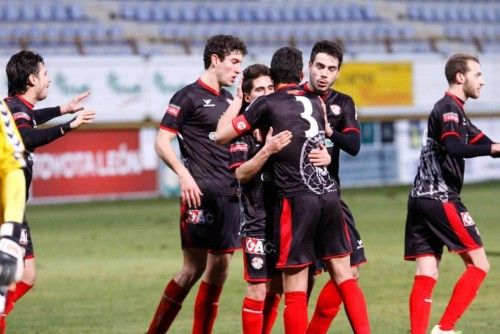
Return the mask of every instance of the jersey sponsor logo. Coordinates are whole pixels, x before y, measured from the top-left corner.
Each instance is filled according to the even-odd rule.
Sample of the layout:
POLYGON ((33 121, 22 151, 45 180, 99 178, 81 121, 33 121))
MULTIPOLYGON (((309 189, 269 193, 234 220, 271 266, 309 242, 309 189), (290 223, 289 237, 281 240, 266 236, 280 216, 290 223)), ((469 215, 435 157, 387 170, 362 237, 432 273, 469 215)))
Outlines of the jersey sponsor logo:
POLYGON ((448 122, 449 121, 454 122, 458 124, 459 122, 459 118, 458 114, 451 112, 443 114, 443 120, 444 122, 448 122))
POLYGON ((170 104, 168 107, 166 112, 171 115, 175 117, 177 117, 181 109, 180 107, 174 104, 170 104))
POLYGON ((336 116, 340 115, 341 114, 341 110, 340 106, 333 104, 334 105, 330 105, 330 109, 332 113, 336 116))
POLYGON ((363 241, 361 240, 357 240, 357 244, 356 249, 360 249, 364 248, 363 241))
POLYGON ((235 143, 230 145, 229 150, 231 153, 236 152, 247 152, 248 150, 248 145, 244 143, 235 143))
POLYGON ((471 216, 469 212, 460 212, 463 223, 465 227, 474 226, 475 224, 475 223, 471 216))
POLYGON ((19 120, 20 119, 24 119, 28 121, 31 121, 31 117, 25 112, 17 112, 12 115, 15 121, 19 120))
POLYGON ((251 259, 251 265, 254 269, 258 270, 262 269, 264 265, 264 261, 261 257, 257 256, 256 256, 251 259))
POLYGON ((192 209, 193 210, 188 210, 187 216, 188 215, 187 219, 188 223, 193 224, 203 224, 208 225, 212 224, 214 219, 212 214, 207 212, 204 212, 204 210, 192 209))
POLYGON ((215 104, 211 102, 213 101, 210 99, 203 99, 204 104, 203 107, 215 107, 215 104))

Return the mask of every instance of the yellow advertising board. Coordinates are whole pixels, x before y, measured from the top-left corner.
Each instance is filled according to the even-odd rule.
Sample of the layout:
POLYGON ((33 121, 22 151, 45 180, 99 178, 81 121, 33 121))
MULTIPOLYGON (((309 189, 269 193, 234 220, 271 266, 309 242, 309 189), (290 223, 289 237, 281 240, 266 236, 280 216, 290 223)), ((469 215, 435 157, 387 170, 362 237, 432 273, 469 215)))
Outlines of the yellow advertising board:
POLYGON ((357 106, 408 106, 413 105, 412 66, 411 62, 378 62, 360 63, 355 62, 351 63, 346 63, 342 65, 339 77, 334 85, 335 89, 352 96, 357 106))

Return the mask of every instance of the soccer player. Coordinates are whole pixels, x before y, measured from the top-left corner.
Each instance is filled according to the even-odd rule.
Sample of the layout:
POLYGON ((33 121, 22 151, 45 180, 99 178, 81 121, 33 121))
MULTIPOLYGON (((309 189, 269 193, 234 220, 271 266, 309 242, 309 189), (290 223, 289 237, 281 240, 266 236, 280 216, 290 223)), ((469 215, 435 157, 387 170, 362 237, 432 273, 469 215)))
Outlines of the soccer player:
MULTIPOLYGON (((49 85, 51 81, 44 63, 43 57, 36 53, 29 51, 22 51, 13 55, 9 60, 6 66, 6 71, 8 82, 8 96, 5 101, 9 108, 26 148, 25 154, 26 166, 24 170, 26 181, 26 193, 25 197, 27 201, 33 172, 33 153, 36 148, 47 144, 61 137, 84 124, 92 123, 95 117, 95 111, 82 109, 79 102, 89 94, 89 92, 78 95, 65 105, 58 107, 33 110, 35 105, 47 97, 49 85), (75 118, 63 124, 41 129, 37 128, 37 126, 63 114, 78 112, 75 118)), ((23 223, 23 232, 27 237, 22 240, 26 249, 24 274, 22 280, 16 284, 15 290, 8 293, 5 312, 5 316, 11 311, 16 301, 27 293, 34 286, 36 274, 33 247, 29 226, 26 219, 23 223)))
MULTIPOLYGON (((291 134, 288 130, 274 136, 271 130, 267 133, 264 144, 261 131, 257 133, 245 135, 234 140, 229 146, 230 156, 230 169, 234 171, 237 179, 241 182, 241 200, 244 216, 241 230, 244 261, 244 277, 248 284, 242 310, 242 321, 243 333, 248 334, 270 333, 278 312, 278 307, 282 291, 280 273, 274 268, 276 261, 276 252, 272 238, 272 213, 274 208, 275 190, 272 181, 272 175, 268 161, 274 153, 279 152, 282 148, 290 143, 291 134)), ((241 89, 242 95, 238 93, 230 107, 240 111, 260 96, 267 95, 274 92, 274 85, 271 79, 269 67, 261 64, 254 64, 244 69, 241 89)))
MULTIPOLYGON (((22 244, 22 239, 27 237, 23 234, 22 227, 25 205, 25 191, 26 185, 24 175, 21 169, 25 166, 24 153, 24 146, 13 120, 10 112, 4 101, 0 100, 0 191, 1 189, 0 201, 0 312, 4 312, 6 292, 9 286, 22 278, 23 270, 23 261, 25 249, 22 244)), ((4 333, 5 329, 5 320, 3 316, 0 320, 0 333, 4 333)))
POLYGON ((343 220, 336 185, 326 169, 314 166, 310 161, 309 154, 312 150, 320 148, 325 139, 325 114, 321 100, 316 95, 303 91, 298 85, 302 76, 302 55, 299 50, 285 46, 274 53, 271 63, 271 75, 275 85, 276 93, 258 98, 242 114, 228 123, 224 116, 219 122, 216 137, 217 142, 225 143, 247 132, 253 128, 270 127, 278 133, 288 129, 292 134, 292 142, 273 156, 275 184, 278 192, 278 200, 275 219, 275 237, 279 253, 276 267, 282 269, 285 300, 284 320, 286 333, 305 333, 307 328, 307 290, 309 265, 319 258, 323 260, 331 276, 336 282, 340 291, 355 333, 370 333, 369 324, 364 296, 352 274, 349 264, 350 245, 343 220))
POLYGON ((438 275, 438 267, 443 251, 444 245, 461 257, 465 265, 465 271, 457 282, 447 306, 438 324, 432 330, 432 334, 453 334, 456 323, 472 302, 489 270, 490 266, 475 222, 460 198, 464 175, 464 158, 490 155, 494 157, 500 156, 500 144, 495 143, 473 125, 465 113, 464 104, 468 98, 478 99, 484 82, 478 58, 464 54, 455 54, 448 59, 445 68, 445 73, 449 87, 443 98, 436 103, 429 116, 426 134, 420 156, 420 162, 408 202, 405 237, 405 259, 416 261, 416 273, 409 301, 412 334, 426 334, 431 307, 431 297, 438 275))
MULTIPOLYGON (((360 130, 354 103, 350 96, 337 91, 331 88, 339 74, 343 59, 343 49, 338 43, 324 40, 316 43, 311 52, 309 64, 309 81, 304 84, 303 88, 320 96, 324 102, 328 111, 327 115, 330 126, 333 130, 332 136, 327 139, 326 144, 331 155, 331 163, 327 169, 340 188, 339 171, 339 155, 341 149, 351 155, 357 155, 360 149, 360 130)), ((307 333, 312 334, 326 333, 333 319, 339 310, 342 302, 342 298, 334 281, 329 280, 322 290, 318 298, 315 311, 308 327, 307 333)), ((346 203, 340 197, 340 202, 344 219, 349 230, 349 239, 351 243, 352 251, 349 258, 354 278, 359 278, 359 271, 358 266, 366 261, 363 245, 360 235, 356 228, 353 216, 346 203)))
POLYGON ((183 301, 195 283, 203 276, 195 302, 194 313, 193 333, 211 333, 217 313, 219 297, 228 274, 228 266, 234 250, 241 246, 238 234, 240 225, 240 210, 237 192, 237 181, 229 169, 229 151, 227 146, 219 145, 213 141, 218 119, 227 108, 233 97, 222 87, 232 85, 241 71, 241 63, 247 51, 244 43, 236 37, 225 35, 218 35, 210 38, 206 44, 203 57, 205 70, 197 81, 183 88, 172 97, 163 118, 155 144, 156 151, 162 160, 179 176, 181 196, 181 213, 180 222, 183 263, 182 269, 168 283, 150 325, 148 333, 165 333, 180 310, 183 301), (178 136, 182 158, 181 162, 175 155, 171 141, 178 136))

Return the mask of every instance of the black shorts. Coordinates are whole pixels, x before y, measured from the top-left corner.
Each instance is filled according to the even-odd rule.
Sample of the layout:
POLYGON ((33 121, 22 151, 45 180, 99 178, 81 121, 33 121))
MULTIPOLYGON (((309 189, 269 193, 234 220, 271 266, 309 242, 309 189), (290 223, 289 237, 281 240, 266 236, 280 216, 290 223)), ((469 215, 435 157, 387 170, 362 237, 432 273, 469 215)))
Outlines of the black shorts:
POLYGON ((239 200, 237 196, 226 196, 220 195, 206 194, 202 196, 202 202, 200 207, 195 209, 188 209, 187 203, 181 203, 180 226, 182 248, 193 248, 206 249, 209 251, 221 253, 231 252, 240 247, 240 239, 239 235, 240 223, 240 211, 239 200))
POLYGON ((270 238, 263 235, 259 236, 252 236, 242 237, 241 239, 243 251, 244 267, 244 280, 250 283, 256 283, 267 282, 274 276, 280 273, 275 267, 277 258, 277 251, 272 241, 272 237, 270 238))
POLYGON ((432 255, 439 259, 441 258, 444 244, 451 251, 460 253, 477 249, 482 247, 482 242, 477 228, 472 218, 464 205, 458 201, 441 202, 436 200, 410 197, 408 201, 408 211, 406 223, 405 240, 405 259, 409 260, 413 260, 418 257, 432 255))
POLYGON ((364 250, 364 246, 360 235, 358 231, 355 226, 355 221, 353 216, 349 208, 345 202, 344 202, 341 197, 340 202, 345 223, 346 223, 349 233, 349 237, 351 244, 352 251, 350 255, 350 260, 351 266, 359 266, 367 261, 364 250))
POLYGON ((317 259, 325 259, 345 256, 352 252, 346 225, 344 221, 339 200, 337 193, 333 192, 321 195, 310 194, 289 198, 283 198, 277 203, 274 227, 275 227, 274 239, 279 251, 278 261, 276 267, 281 268, 303 267, 311 264, 317 259))
POLYGON ((21 239, 20 241, 21 245, 25 247, 25 254, 24 259, 30 259, 35 257, 34 251, 33 244, 31 236, 30 228, 26 219, 27 218, 25 218, 22 223, 21 239))

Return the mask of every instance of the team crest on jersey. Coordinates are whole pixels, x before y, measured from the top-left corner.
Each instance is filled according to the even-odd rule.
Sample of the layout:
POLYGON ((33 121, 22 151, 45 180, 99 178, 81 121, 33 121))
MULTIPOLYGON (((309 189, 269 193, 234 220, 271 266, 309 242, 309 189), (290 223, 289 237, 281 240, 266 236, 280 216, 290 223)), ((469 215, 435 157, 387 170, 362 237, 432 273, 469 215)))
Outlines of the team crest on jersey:
POLYGON ((215 104, 211 102, 213 101, 210 99, 203 99, 204 104, 203 107, 215 107, 215 104))
POLYGON ((194 209, 192 210, 188 210, 187 215, 187 222, 191 224, 203 224, 208 225, 213 223, 213 215, 210 213, 206 212, 203 210, 194 209))
POLYGON ((251 259, 251 265, 254 269, 258 270, 262 269, 264 264, 264 261, 261 257, 257 256, 256 256, 251 259))
POLYGON ((208 137, 209 137, 210 140, 215 141, 215 132, 210 132, 208 137))
POLYGON ((264 241, 266 240, 255 238, 247 237, 245 241, 245 252, 251 254, 263 255, 265 254, 264 241))
POLYGON ((458 114, 451 112, 443 114, 443 122, 447 122, 450 121, 454 122, 458 124, 459 122, 459 118, 458 114))
POLYGON ((463 223, 465 227, 474 226, 475 224, 475 223, 471 216, 469 212, 461 212, 461 216, 463 223))
POLYGON ((169 105, 166 112, 171 115, 175 117, 177 117, 181 109, 180 107, 174 104, 169 104, 169 105))
POLYGON ((330 109, 332 113, 336 116, 340 115, 341 114, 341 110, 340 106, 333 104, 334 105, 330 105, 330 109))
POLYGON ((15 121, 16 120, 23 119, 29 121, 31 121, 31 118, 27 113, 23 112, 17 112, 12 115, 15 121))

